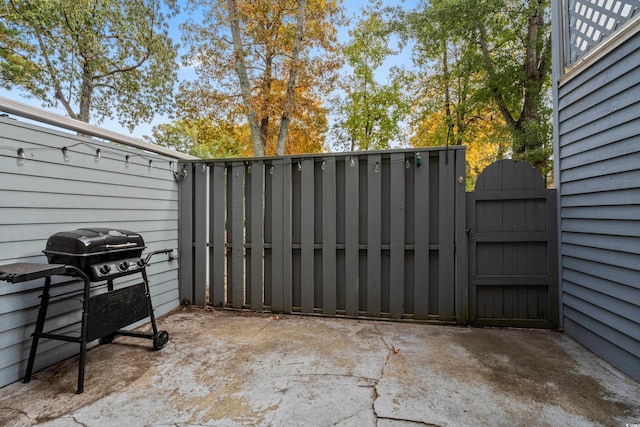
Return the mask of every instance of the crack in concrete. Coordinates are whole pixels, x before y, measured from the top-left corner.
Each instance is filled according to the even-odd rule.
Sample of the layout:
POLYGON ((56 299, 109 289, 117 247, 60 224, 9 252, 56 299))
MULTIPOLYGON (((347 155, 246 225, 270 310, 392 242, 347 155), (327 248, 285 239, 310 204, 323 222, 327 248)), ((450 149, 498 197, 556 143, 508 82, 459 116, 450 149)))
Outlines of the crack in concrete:
POLYGON ((378 333, 380 339, 387 349, 388 351, 383 364, 379 377, 374 382, 372 389, 372 408, 374 417, 377 425, 380 418, 376 410, 375 404, 379 396, 377 388, 384 375, 391 356, 393 353, 393 348, 385 341, 384 336, 378 328, 378 324, 373 325, 374 330, 378 333))
POLYGON ((376 411, 375 404, 379 396, 377 388, 380 382, 384 376, 392 356, 398 353, 399 350, 394 346, 386 341, 382 332, 378 328, 378 324, 373 324, 374 328, 379 335, 380 339, 384 344, 388 351, 379 377, 375 382, 373 389, 373 400, 372 407, 377 426, 379 420, 400 421, 421 426, 434 427, 442 427, 436 424, 427 423, 411 419, 390 417, 380 416, 376 411))
POLYGON ((80 425, 84 427, 88 427, 87 425, 81 422, 74 416, 72 416, 73 421, 80 425))
POLYGON ((333 423, 333 427, 334 426, 340 425, 340 424, 357 416, 361 413, 366 412, 366 410, 361 410, 344 417, 337 421, 333 423))
POLYGON ((442 427, 441 425, 417 421, 409 419, 390 417, 379 417, 378 420, 400 421, 417 425, 417 426, 436 427, 442 427))

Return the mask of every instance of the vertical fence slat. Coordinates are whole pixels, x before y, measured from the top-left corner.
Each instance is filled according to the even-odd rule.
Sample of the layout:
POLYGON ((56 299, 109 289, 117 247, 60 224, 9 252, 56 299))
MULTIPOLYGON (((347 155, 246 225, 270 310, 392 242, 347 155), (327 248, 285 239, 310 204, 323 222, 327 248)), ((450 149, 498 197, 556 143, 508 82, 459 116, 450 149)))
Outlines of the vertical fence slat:
POLYGON ((226 242, 225 249, 225 294, 224 292, 225 300, 224 305, 231 305, 233 302, 232 283, 233 257, 230 255, 233 247, 233 233, 232 233, 234 217, 232 211, 234 193, 232 187, 232 165, 230 162, 225 169, 225 193, 226 197, 225 210, 225 238, 226 242))
POLYGON ((367 168, 367 181, 368 185, 367 192, 367 292, 367 315, 371 317, 379 317, 381 312, 381 250, 382 202, 381 198, 382 188, 382 160, 381 155, 377 154, 368 155, 367 168))
POLYGON ((351 316, 357 316, 359 312, 359 230, 358 222, 359 214, 359 160, 354 156, 349 157, 345 157, 345 255, 346 311, 346 315, 351 316))
POLYGON ((225 172, 225 164, 215 163, 211 167, 210 196, 209 200, 210 204, 209 212, 210 216, 209 232, 210 234, 210 293, 209 297, 211 302, 216 306, 223 306, 224 304, 225 248, 225 196, 224 192, 225 172))
POLYGON ((285 158, 283 161, 283 203, 282 207, 283 235, 283 274, 282 278, 283 294, 283 311, 291 314, 293 306, 293 298, 292 255, 292 229, 293 225, 292 210, 292 193, 293 189, 292 174, 292 167, 291 158, 285 158))
POLYGON ((415 279, 414 288, 414 314, 417 319, 427 319, 429 314, 429 287, 434 285, 430 283, 429 264, 430 225, 429 204, 430 191, 429 172, 429 152, 424 152, 415 156, 414 161, 414 168, 415 192, 414 196, 415 216, 415 221, 414 274, 415 279))
POLYGON ((405 238, 405 213, 404 209, 405 199, 405 157, 404 153, 391 153, 390 172, 390 186, 391 190, 390 195, 390 299, 389 304, 391 317, 396 318, 400 318, 403 314, 405 278, 404 270, 405 266, 404 248, 405 238))
POLYGON ((242 308, 244 304, 244 198, 244 163, 234 162, 231 169, 231 190, 232 194, 231 215, 232 219, 231 224, 232 244, 231 255, 232 259, 231 280, 231 287, 230 291, 232 295, 232 306, 235 308, 242 308))
POLYGON ((438 259, 439 265, 439 295, 438 313, 441 321, 450 321, 454 320, 455 313, 454 306, 454 246, 453 242, 454 230, 454 215, 455 203, 454 198, 455 194, 454 189, 454 170, 455 160, 452 154, 442 150, 439 154, 439 223, 438 227, 439 237, 439 255, 438 259))
POLYGON ((283 170, 281 161, 274 161, 269 168, 269 173, 271 174, 272 192, 272 213, 271 217, 272 223, 271 272, 272 272, 271 307, 272 311, 277 312, 283 312, 284 308, 283 303, 283 279, 284 275, 283 264, 284 229, 283 218, 284 181, 283 170))
POLYGON ((245 162, 244 167, 244 265, 245 269, 244 276, 244 294, 245 306, 251 307, 253 298, 251 282, 252 272, 252 255, 251 246, 252 236, 251 231, 252 206, 253 198, 251 176, 252 178, 251 169, 245 162))
POLYGON ((465 176, 466 172, 465 151, 455 151, 455 183, 456 187, 455 194, 455 262, 454 270, 455 272, 455 308, 456 322, 459 324, 465 324, 467 320, 468 304, 468 260, 466 224, 466 183, 465 176))
POLYGON ((301 162, 301 252, 301 313, 312 314, 314 309, 314 246, 315 242, 314 231, 314 213, 315 209, 314 202, 314 159, 306 159, 301 162))
POLYGON ((194 303, 193 286, 193 209, 193 172, 194 168, 193 164, 187 164, 183 166, 187 172, 185 179, 181 181, 179 194, 180 198, 179 239, 179 264, 180 268, 179 277, 179 296, 181 301, 190 304, 194 303))
POLYGON ((292 307, 292 291, 291 250, 292 242, 291 229, 292 225, 291 210, 291 159, 282 159, 273 162, 273 168, 272 205, 273 209, 272 222, 273 226, 272 243, 272 310, 276 312, 290 312, 292 307))
POLYGON ((206 303, 207 270, 206 272, 207 242, 206 226, 207 218, 206 191, 208 175, 207 168, 205 163, 196 163, 194 174, 195 178, 194 199, 195 204, 194 229, 194 282, 193 286, 194 298, 194 304, 203 307, 206 303))
POLYGON ((336 313, 336 218, 336 168, 335 157, 329 157, 323 160, 322 167, 322 232, 323 238, 322 242, 323 274, 323 314, 332 315, 336 313))
POLYGON ((254 161, 251 165, 251 217, 249 217, 251 230, 251 270, 250 284, 251 290, 251 310, 260 311, 263 309, 263 257, 264 235, 264 165, 263 161, 254 161))

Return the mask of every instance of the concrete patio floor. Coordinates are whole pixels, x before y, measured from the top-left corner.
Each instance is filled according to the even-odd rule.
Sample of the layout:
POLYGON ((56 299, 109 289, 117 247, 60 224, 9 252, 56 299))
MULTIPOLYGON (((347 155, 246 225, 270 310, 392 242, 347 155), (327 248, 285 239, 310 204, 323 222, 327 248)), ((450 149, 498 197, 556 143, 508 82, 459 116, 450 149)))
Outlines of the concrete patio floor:
POLYGON ((293 316, 281 316, 223 312, 182 307, 159 320, 159 328, 170 332, 170 342, 162 351, 153 351, 151 341, 119 336, 112 344, 96 346, 87 353, 85 393, 74 395, 77 378, 77 357, 36 373, 29 384, 18 382, 0 389, 0 426, 245 426, 408 426, 423 425, 454 426, 623 426, 640 423, 640 386, 561 333, 543 330, 484 329, 447 326, 293 316))

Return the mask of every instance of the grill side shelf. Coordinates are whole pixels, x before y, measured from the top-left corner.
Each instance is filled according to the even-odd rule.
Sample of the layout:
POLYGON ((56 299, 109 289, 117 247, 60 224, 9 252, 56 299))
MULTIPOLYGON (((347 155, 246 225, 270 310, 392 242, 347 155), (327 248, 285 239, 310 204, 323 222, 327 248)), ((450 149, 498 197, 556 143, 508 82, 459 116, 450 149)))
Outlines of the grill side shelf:
POLYGON ((0 280, 12 283, 17 283, 44 278, 54 275, 64 274, 66 267, 62 264, 51 264, 29 263, 16 263, 0 266, 0 280))

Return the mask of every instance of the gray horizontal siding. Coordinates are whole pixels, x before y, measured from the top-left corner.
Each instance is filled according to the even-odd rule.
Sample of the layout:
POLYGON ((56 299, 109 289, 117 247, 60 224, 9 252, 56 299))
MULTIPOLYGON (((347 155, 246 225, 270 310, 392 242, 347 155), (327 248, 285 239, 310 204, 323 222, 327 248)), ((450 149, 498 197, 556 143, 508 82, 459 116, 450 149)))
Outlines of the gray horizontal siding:
POLYGON ((640 119, 640 37, 632 37, 558 88, 557 110, 559 147, 558 171, 560 196, 563 325, 566 332, 590 349, 636 380, 640 380, 640 119))
MULTIPOLYGON (((147 247, 146 252, 168 248, 178 249, 178 187, 171 173, 177 162, 170 158, 99 141, 93 141, 51 129, 39 127, 0 117, 0 265, 16 262, 47 262, 42 252, 48 237, 55 232, 85 227, 104 227, 128 229, 142 234, 147 247), (26 158, 21 165, 17 153, 20 148, 24 149, 26 158), (68 147, 68 162, 64 158, 61 147, 68 147), (96 151, 100 147, 100 159, 96 159, 96 151)), ((37 315, 42 279, 18 284, 0 283, 0 387, 23 376, 37 315)), ((147 269, 156 316, 164 314, 178 306, 178 260, 168 262, 166 256, 156 256, 147 269)), ((77 334, 79 330, 80 306, 77 299, 55 301, 50 305, 45 330, 63 327, 77 334)), ((36 360, 36 370, 78 353, 79 345, 43 339, 36 360)), ((54 294, 77 289, 79 284, 67 277, 53 277, 54 294)), ((141 281, 140 275, 116 279, 116 288, 141 281)), ((104 286, 96 286, 95 292, 104 292, 104 286)))

